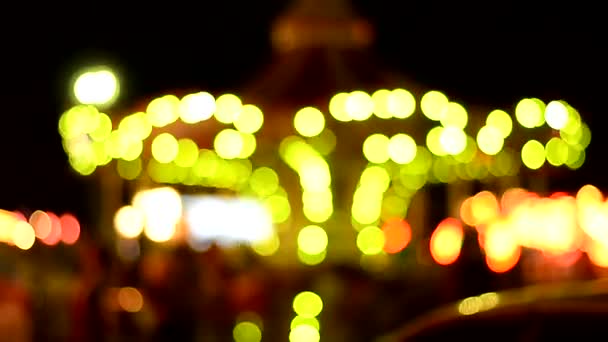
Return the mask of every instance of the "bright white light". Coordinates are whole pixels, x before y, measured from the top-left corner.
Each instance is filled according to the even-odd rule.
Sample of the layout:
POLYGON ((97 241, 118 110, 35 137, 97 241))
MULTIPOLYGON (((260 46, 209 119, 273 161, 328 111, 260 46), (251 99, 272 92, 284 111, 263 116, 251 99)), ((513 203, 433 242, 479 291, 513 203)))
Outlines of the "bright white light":
POLYGON ((550 127, 554 129, 559 130, 565 127, 568 122, 569 116, 568 108, 560 101, 552 101, 545 107, 545 119, 547 123, 550 127))
POLYGON ((176 231, 176 227, 182 216, 182 204, 180 196, 178 192, 172 188, 168 187, 140 191, 133 197, 133 207, 139 209, 144 213, 145 221, 144 234, 151 240, 157 242, 164 242, 170 240, 174 235, 176 231))
POLYGON ((213 241, 223 245, 228 245, 240 243, 251 243, 264 241, 272 237, 273 231, 272 218, 265 206, 256 200, 247 198, 230 198, 207 195, 198 196, 190 195, 183 195, 184 218, 188 226, 191 239, 200 243, 207 241, 213 241))
POLYGON ((180 118, 187 123, 195 123, 206 120, 212 117, 216 107, 215 98, 210 94, 206 92, 198 92, 200 93, 191 94, 184 96, 181 100, 179 110, 180 118))
POLYGON ((111 71, 107 69, 97 69, 99 70, 85 72, 76 79, 73 90, 76 98, 81 104, 104 105, 108 105, 115 99, 118 93, 118 81, 116 75, 111 71))

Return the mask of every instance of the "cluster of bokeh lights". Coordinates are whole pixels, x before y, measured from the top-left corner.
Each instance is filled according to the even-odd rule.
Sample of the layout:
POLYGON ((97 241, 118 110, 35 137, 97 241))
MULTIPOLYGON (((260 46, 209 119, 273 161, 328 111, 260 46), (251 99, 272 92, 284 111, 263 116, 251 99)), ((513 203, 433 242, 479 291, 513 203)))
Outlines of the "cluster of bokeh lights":
POLYGON ((320 326, 318 317, 321 313, 323 308, 323 301, 319 295, 311 291, 304 291, 297 294, 293 300, 293 308, 296 314, 296 316, 292 319, 290 327, 289 340, 291 342, 318 342, 320 339, 320 326))
MULTIPOLYGON (((522 248, 536 249, 543 252, 547 257, 556 258, 567 256, 579 256, 583 251, 594 264, 600 267, 608 267, 608 242, 606 226, 608 219, 607 203, 602 193, 592 185, 585 185, 574 195, 555 193, 546 197, 518 188, 509 189, 499 197, 488 191, 483 191, 465 200, 462 204, 460 211, 463 222, 477 231, 480 245, 485 254, 488 266, 495 272, 504 272, 512 268, 519 260, 522 248)), ((568 258, 572 263, 577 258, 568 258)))
MULTIPOLYGON (((281 246, 281 233, 296 225, 297 258, 304 264, 315 265, 324 261, 332 241, 326 230, 335 221, 338 202, 350 212, 350 222, 341 222, 353 227, 356 234, 356 246, 363 256, 399 253, 408 246, 413 234, 407 216, 409 206, 415 194, 427 184, 491 179, 520 174, 521 165, 532 171, 544 166, 580 168, 592 135, 577 110, 562 100, 545 101, 535 98, 526 98, 518 102, 511 113, 502 109, 489 110, 483 121, 471 115, 465 106, 448 98, 443 92, 432 90, 418 96, 403 88, 369 91, 357 90, 335 94, 325 106, 307 106, 293 112, 292 127, 279 127, 286 132, 278 144, 267 147, 263 127, 269 123, 262 109, 230 93, 215 96, 205 91, 191 93, 184 96, 164 95, 151 100, 143 110, 115 119, 101 111, 101 102, 77 96, 80 102, 61 115, 59 129, 71 165, 79 174, 90 175, 98 168, 112 163, 121 177, 130 181, 151 181, 159 188, 136 194, 131 204, 121 208, 115 215, 115 229, 122 238, 135 239, 143 233, 154 242, 167 242, 179 234, 180 227, 193 224, 184 211, 181 195, 168 185, 191 186, 229 190, 243 197, 254 199, 267 210, 272 232, 249 236, 246 240, 257 253, 267 256, 274 255, 281 246), (335 147, 342 143, 359 144, 363 169, 354 171, 358 178, 351 198, 336 198, 335 169, 340 158, 335 147), (425 133, 405 125, 401 131, 390 133, 370 131, 362 140, 348 134, 350 122, 379 121, 410 122, 415 118, 430 125, 425 133), (204 132, 212 135, 212 144, 199 137, 188 136, 187 126, 207 128, 204 132), (296 175, 301 189, 295 190, 288 179, 296 175), (292 170, 292 174, 279 167, 280 162, 292 170)), ((439 225, 431 237, 431 254, 439 264, 449 265, 458 258, 464 231, 459 220, 448 218, 439 225)), ((492 234, 486 247, 493 246, 492 234)), ((96 90, 115 94, 112 89, 96 90)))
POLYGON ((67 245, 71 245, 77 242, 80 236, 80 224, 77 218, 73 215, 69 213, 65 213, 59 216, 49 211, 36 210, 27 217, 19 211, 8 211, 0 209, 0 241, 9 245, 13 245, 22 250, 28 250, 33 247, 37 239, 44 244, 50 246, 54 246, 61 242, 67 245))

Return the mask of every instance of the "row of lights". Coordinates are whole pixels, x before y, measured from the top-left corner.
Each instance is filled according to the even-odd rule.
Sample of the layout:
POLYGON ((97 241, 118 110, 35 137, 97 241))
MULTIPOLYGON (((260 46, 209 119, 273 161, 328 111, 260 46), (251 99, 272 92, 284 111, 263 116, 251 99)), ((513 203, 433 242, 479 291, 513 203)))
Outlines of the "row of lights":
MULTIPOLYGON (((476 229, 481 247, 485 254, 488 267, 495 272, 506 272, 518 262, 522 247, 538 249, 550 255, 562 255, 578 250, 586 252, 597 266, 608 267, 608 234, 603 223, 608 222, 608 208, 601 192, 590 184, 579 190, 576 197, 558 193, 546 198, 519 188, 509 189, 499 199, 491 192, 483 191, 464 200, 460 208, 460 219, 447 218, 440 222, 430 237, 429 246, 431 255, 437 264, 446 265, 454 263, 459 257, 464 236, 463 223, 476 229)), ((121 215, 134 215, 130 220, 139 220, 138 231, 119 230, 123 238, 134 238, 140 235, 145 222, 149 222, 146 235, 153 241, 162 242, 174 238, 183 219, 182 200, 177 192, 169 188, 159 188, 135 195, 134 206, 125 207, 116 215, 118 228, 121 215)), ((363 226, 357 233, 356 245, 364 256, 399 253, 409 245, 412 237, 411 227, 405 219, 395 217, 384 221, 381 227, 374 225, 363 226)), ((324 261, 329 241, 326 231, 318 225, 308 225, 300 230, 297 237, 298 255, 302 263, 314 265, 324 261)), ((268 216, 264 228, 247 229, 248 241, 261 255, 272 255, 277 251, 280 243, 268 216)), ((210 218, 198 227, 200 233, 210 239, 214 238, 213 227, 232 217, 247 217, 247 227, 257 227, 262 217, 247 216, 242 207, 235 207, 210 218)), ((32 225, 39 227, 37 215, 32 215, 32 225)), ((230 228, 246 225, 232 222, 230 228)), ((222 233, 228 234, 229 229, 222 233)))
MULTIPOLYGON (((105 165, 112 159, 132 161, 140 157, 143 151, 143 142, 151 133, 153 127, 164 127, 178 120, 190 124, 196 124, 214 117, 220 123, 233 125, 235 129, 228 128, 221 131, 215 136, 214 147, 219 156, 227 159, 246 158, 254 154, 256 143, 254 134, 260 130, 264 122, 264 113, 253 104, 243 104, 241 99, 233 94, 224 94, 216 98, 205 91, 186 95, 180 99, 173 95, 162 96, 151 101, 144 112, 135 113, 122 118, 114 131, 110 116, 98 112, 94 106, 78 105, 67 111, 60 119, 59 129, 64 139, 64 145, 74 168, 80 173, 91 174, 96 166, 105 165)), ((493 157, 504 149, 504 141, 511 133, 513 126, 511 115, 502 110, 492 110, 474 140, 464 132, 468 122, 468 115, 465 108, 438 91, 429 91, 420 98, 420 110, 425 117, 440 124, 429 131, 426 138, 426 146, 436 156, 457 156, 463 153, 477 150, 493 157)), ((578 168, 584 161, 584 150, 589 143, 590 135, 588 127, 582 120, 577 111, 564 101, 552 101, 547 104, 535 98, 521 100, 514 109, 515 119, 525 128, 541 127, 546 122, 549 127, 559 132, 560 137, 555 137, 539 150, 537 140, 529 140, 521 151, 521 158, 525 165, 532 169, 540 168, 546 161, 555 166, 566 164, 572 168, 578 168)), ((333 118, 340 122, 368 120, 373 114, 382 119, 395 118, 403 119, 409 117, 416 111, 416 100, 408 90, 398 88, 393 90, 381 89, 370 95, 363 91, 336 94, 329 102, 328 109, 333 118)), ((389 138, 377 132, 367 138, 363 146, 364 155, 370 162, 381 163, 389 159, 401 164, 409 163, 416 154, 416 143, 409 135, 402 133, 389 138)), ((178 166, 189 167, 193 165, 199 149, 191 139, 177 139, 169 133, 162 133, 155 137, 151 144, 151 152, 154 159, 163 164, 175 161, 178 166)), ((295 130, 303 137, 312 138, 325 132, 325 115, 316 107, 305 107, 295 113, 293 121, 295 130)), ((89 100, 82 103, 96 103, 89 100)))
POLYGON ((51 212, 36 210, 27 218, 21 212, 0 210, 0 242, 15 246, 23 250, 28 250, 33 247, 37 239, 46 245, 53 246, 61 242, 68 245, 72 245, 79 239, 80 233, 80 223, 74 215, 67 213, 58 216, 51 212))
MULTIPOLYGON (((547 104, 536 98, 523 99, 514 108, 514 117, 520 126, 529 129, 547 125, 558 133, 545 144, 531 139, 522 146, 519 159, 504 142, 513 132, 513 117, 503 110, 494 110, 490 112, 475 138, 464 133, 470 120, 467 110, 437 90, 423 94, 418 104, 414 95, 405 89, 392 89, 380 89, 371 94, 358 90, 333 96, 327 106, 329 114, 338 122, 364 121, 374 116, 383 119, 407 119, 415 113, 418 105, 423 116, 438 124, 426 134, 426 147, 418 144, 409 134, 401 133, 389 137, 380 133, 373 133, 362 142, 363 155, 370 164, 362 172, 357 189, 353 195, 352 221, 357 233, 357 245, 365 256, 401 250, 410 242, 411 230, 404 218, 412 195, 429 181, 450 182, 459 179, 484 178, 489 172, 497 177, 517 174, 520 160, 529 169, 538 169, 547 162, 554 166, 565 165, 577 169, 584 161, 584 151, 590 140, 590 132, 577 111, 564 101, 552 101, 547 104), (387 241, 399 241, 386 250, 387 241)), ((179 139, 167 132, 154 136, 150 144, 150 159, 146 167, 150 178, 158 183, 177 183, 230 188, 240 193, 250 194, 264 188, 261 184, 277 185, 276 193, 259 196, 276 205, 272 213, 274 223, 285 222, 289 217, 290 207, 285 190, 280 187, 277 173, 268 167, 254 170, 250 158, 256 149, 255 133, 260 131, 264 123, 264 114, 256 105, 246 104, 235 94, 224 94, 216 98, 207 92, 199 92, 179 98, 170 94, 151 100, 145 111, 125 116, 114 126, 109 116, 97 110, 98 101, 83 101, 62 115, 59 126, 70 161, 77 171, 87 174, 116 158, 118 173, 125 179, 135 179, 141 175, 144 140, 151 136, 154 127, 162 128, 179 120, 187 124, 197 124, 213 117, 220 123, 234 126, 221 130, 215 137, 213 150, 201 149, 194 141, 187 138, 179 139), (255 181, 256 172, 262 176, 255 181)), ((288 136, 281 142, 278 152, 282 160, 298 174, 302 188, 303 214, 311 224, 301 229, 298 238, 298 255, 305 264, 316 264, 324 260, 327 247, 327 235, 322 226, 334 214, 331 171, 327 157, 336 145, 337 136, 326 127, 326 116, 319 108, 305 107, 296 112, 293 119, 293 127, 300 137, 288 136)), ((160 242, 169 240, 174 234, 180 215, 174 214, 163 230, 146 228, 135 205, 124 207, 116 216, 116 230, 125 237, 138 236, 143 230, 150 239, 160 242)), ((440 246, 451 237, 461 237, 462 228, 449 219, 431 240, 440 246)), ((273 236, 270 243, 255 244, 263 254, 272 254, 278 247, 278 236, 273 236)))
MULTIPOLYGON (((608 219, 607 203, 602 194, 596 187, 588 185, 581 188, 574 197, 559 192, 546 198, 522 189, 510 189, 503 194, 500 200, 491 192, 483 191, 463 201, 460 211, 462 222, 477 229, 481 246, 485 252, 488 265, 493 271, 504 272, 512 268, 518 261, 521 247, 536 248, 552 255, 569 253, 575 250, 584 250, 597 266, 608 267, 608 233, 604 224, 608 219)), ((38 210, 32 213, 27 220, 22 214, 8 211, 0 211, 2 241, 26 250, 31 248, 37 238, 47 245, 54 245, 61 241, 66 244, 76 243, 80 233, 80 225, 72 214, 64 214, 58 217, 52 213, 38 210)), ((407 246, 411 238, 411 229, 407 221, 395 218, 384 223, 381 229, 371 226, 363 228, 358 235, 356 243, 363 254, 398 253, 407 246)), ((448 265, 457 260, 463 240, 463 228, 459 220, 447 218, 438 225, 430 239, 430 252, 437 264, 448 265)), ((149 233, 152 240, 165 241, 172 237, 175 231, 166 232, 165 226, 175 228, 182 212, 176 206, 172 216, 167 210, 172 207, 167 201, 158 201, 157 197, 147 197, 146 203, 160 203, 148 211, 160 214, 150 221, 162 224, 161 233, 149 233)), ((320 227, 313 225, 300 229, 298 237, 298 249, 312 257, 325 252, 328 244, 327 233, 320 227)), ((121 231, 125 237, 136 237, 140 232, 121 231)), ((180 196, 175 192, 164 189, 163 195, 180 196)))
MULTIPOLYGON (((591 185, 586 185, 579 189, 575 196, 559 193, 544 197, 520 188, 513 188, 506 191, 500 198, 488 191, 483 191, 463 200, 460 209, 460 220, 455 218, 447 218, 440 222, 433 232, 429 241, 429 248, 433 260, 439 265, 449 265, 455 262, 460 256, 464 235, 463 223, 476 229, 480 246, 485 255, 487 266, 496 273, 506 272, 513 268, 519 260, 522 248, 529 248, 541 251, 548 257, 557 260, 562 256, 575 255, 585 252, 596 266, 608 268, 608 202, 597 188, 591 185)), ((383 230, 373 227, 368 227, 358 233, 357 244, 362 252, 367 255, 380 255, 402 250, 408 244, 411 234, 408 222, 396 220, 392 221, 393 236, 387 234, 386 222, 383 230)), ((576 259, 566 258, 571 262, 576 259)))
POLYGON ((506 191, 499 200, 493 193, 486 191, 481 192, 465 200, 461 207, 461 217, 466 224, 475 227, 478 233, 480 245, 484 250, 489 267, 498 272, 506 271, 516 264, 521 252, 521 247, 534 248, 552 256, 557 256, 575 253, 579 251, 586 252, 592 262, 599 267, 608 267, 608 231, 606 224, 608 220, 608 205, 603 195, 595 186, 587 185, 579 189, 575 196, 559 193, 555 193, 548 197, 542 197, 536 194, 517 188, 506 191))
MULTIPOLYGON (((320 325, 318 317, 321 313, 323 308, 323 302, 320 296, 314 292, 310 291, 304 291, 297 294, 294 298, 292 304, 293 309, 296 315, 290 322, 289 342, 318 342, 320 339, 320 325)), ((263 326, 261 318, 256 314, 251 312, 245 312, 238 316, 233 331, 233 337, 236 342, 260 342, 262 339, 263 326)))

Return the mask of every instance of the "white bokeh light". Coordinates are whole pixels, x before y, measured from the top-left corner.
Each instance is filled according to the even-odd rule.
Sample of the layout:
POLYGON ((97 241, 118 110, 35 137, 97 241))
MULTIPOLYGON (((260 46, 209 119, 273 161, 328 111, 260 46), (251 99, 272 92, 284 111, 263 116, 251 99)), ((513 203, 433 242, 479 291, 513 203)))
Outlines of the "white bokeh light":
POLYGON ((109 105, 115 100, 118 94, 119 86, 117 77, 111 70, 105 68, 92 71, 86 71, 79 75, 74 83, 73 90, 77 101, 82 104, 101 105, 109 105))

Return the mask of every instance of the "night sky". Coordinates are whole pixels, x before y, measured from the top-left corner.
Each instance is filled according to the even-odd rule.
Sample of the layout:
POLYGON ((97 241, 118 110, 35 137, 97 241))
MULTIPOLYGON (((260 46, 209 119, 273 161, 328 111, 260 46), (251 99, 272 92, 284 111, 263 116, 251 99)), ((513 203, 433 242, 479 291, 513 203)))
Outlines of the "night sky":
MULTIPOLYGON (((121 94, 117 107, 127 107, 145 97, 180 88, 195 88, 215 93, 240 89, 244 83, 252 81, 273 56, 268 34, 273 20, 285 6, 283 1, 223 1, 221 5, 202 0, 195 8, 173 2, 132 9, 96 4, 66 12, 46 10, 16 9, 8 12, 19 24, 3 21, 2 76, 3 89, 0 93, 2 115, 0 138, 0 209, 72 211, 86 216, 89 191, 87 179, 76 175, 68 166, 57 129, 58 117, 69 105, 72 75, 82 67, 104 63, 114 68, 121 78, 121 94)), ((435 1, 354 0, 355 8, 375 26, 377 39, 374 48, 377 56, 387 67, 429 88, 442 90, 451 98, 464 104, 475 104, 510 109, 523 97, 536 97, 546 100, 564 99, 579 110, 584 120, 590 124, 593 135, 585 166, 552 186, 570 191, 588 183, 596 184, 603 190, 608 190, 608 183, 603 170, 603 151, 608 145, 608 134, 603 134, 608 53, 604 25, 599 19, 601 10, 571 1, 568 7, 489 2, 482 7, 453 2, 449 5, 435 1)))

